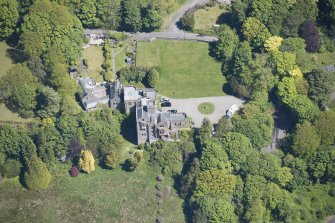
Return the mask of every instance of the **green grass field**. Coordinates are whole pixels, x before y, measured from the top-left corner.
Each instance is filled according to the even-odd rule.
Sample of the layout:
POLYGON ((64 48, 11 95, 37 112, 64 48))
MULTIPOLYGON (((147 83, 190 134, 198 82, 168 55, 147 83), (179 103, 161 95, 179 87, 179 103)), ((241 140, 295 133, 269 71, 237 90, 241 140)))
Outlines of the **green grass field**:
POLYGON ((168 96, 174 98, 188 98, 224 95, 222 88, 225 81, 224 77, 221 72, 221 64, 213 59, 208 54, 208 44, 203 42, 185 41, 157 40, 153 42, 138 42, 136 66, 151 66, 159 68, 160 76, 157 88, 159 94, 168 96))
POLYGON ((307 53, 300 55, 297 56, 297 60, 303 72, 308 72, 315 68, 327 66, 325 65, 335 65, 335 52, 327 52, 325 53, 307 53))
POLYGON ((70 165, 58 165, 63 170, 58 170, 58 174, 53 177, 53 184, 51 188, 40 193, 28 191, 19 184, 17 179, 12 179, 0 185, 0 222, 46 222, 50 223, 55 222, 118 222, 122 223, 137 222, 155 222, 155 219, 159 216, 163 217, 164 222, 185 222, 182 210, 183 200, 179 198, 172 186, 172 179, 165 178, 163 182, 161 191, 165 193, 162 204, 158 203, 157 191, 155 187, 157 182, 154 178, 160 173, 143 164, 139 169, 130 173, 120 169, 110 170, 101 169, 100 167, 90 174, 81 174, 76 178, 72 178, 66 173, 70 165))
POLYGON ((197 30, 212 30, 214 24, 217 24, 217 21, 220 16, 224 11, 224 10, 219 8, 219 5, 214 6, 216 7, 206 7, 205 9, 201 9, 197 10, 194 14, 195 22, 194 29, 197 30))
POLYGON ((5 105, 6 104, 0 103, 0 121, 11 122, 11 121, 18 122, 23 122, 21 123, 30 122, 34 120, 32 119, 26 119, 22 118, 16 113, 11 112, 5 105))
POLYGON ((102 48, 101 46, 91 46, 89 47, 84 49, 83 52, 83 58, 88 60, 88 75, 98 82, 102 82, 103 80, 103 76, 99 73, 103 70, 101 66, 103 64, 104 60, 102 48))

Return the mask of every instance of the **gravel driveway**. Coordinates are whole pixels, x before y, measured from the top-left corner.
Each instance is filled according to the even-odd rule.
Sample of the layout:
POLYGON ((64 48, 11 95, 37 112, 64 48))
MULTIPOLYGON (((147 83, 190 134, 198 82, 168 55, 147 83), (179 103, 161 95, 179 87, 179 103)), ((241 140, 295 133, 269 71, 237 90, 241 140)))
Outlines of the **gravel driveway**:
MULTIPOLYGON (((191 40, 195 40, 207 42, 217 41, 219 39, 216 37, 208 36, 204 36, 194 33, 186 32, 178 28, 176 24, 188 9, 198 4, 203 5, 210 0, 189 0, 179 8, 174 14, 171 18, 167 27, 165 31, 161 32, 149 32, 151 33, 138 32, 134 34, 132 33, 126 33, 131 36, 138 41, 148 41, 154 38, 169 39, 182 40, 180 39, 191 40)), ((85 29, 85 34, 102 34, 108 31, 115 32, 111 30, 95 29, 85 29)))
POLYGON ((227 110, 234 104, 236 104, 239 106, 243 106, 244 101, 235 97, 231 96, 218 96, 216 97, 204 97, 200 98, 178 99, 171 99, 171 107, 166 107, 161 109, 164 111, 175 109, 179 112, 183 112, 193 119, 194 123, 194 127, 200 127, 203 119, 206 117, 214 124, 215 124, 219 121, 221 117, 225 115, 227 110), (212 102, 215 106, 215 110, 212 114, 208 115, 201 114, 198 110, 198 105, 204 102, 212 102))

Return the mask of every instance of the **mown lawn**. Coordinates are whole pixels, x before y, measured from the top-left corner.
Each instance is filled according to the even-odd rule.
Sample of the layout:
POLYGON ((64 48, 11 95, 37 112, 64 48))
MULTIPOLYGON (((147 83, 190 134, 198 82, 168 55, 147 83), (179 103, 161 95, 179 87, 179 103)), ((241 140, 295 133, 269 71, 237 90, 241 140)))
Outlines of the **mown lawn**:
POLYGON ((11 112, 5 105, 4 103, 0 103, 0 121, 3 121, 8 122, 6 121, 12 122, 10 121, 19 122, 23 122, 21 123, 30 122, 34 120, 32 119, 26 119, 22 118, 16 113, 11 112))
POLYGON ((297 55, 297 59, 298 63, 301 68, 303 72, 308 72, 315 68, 322 67, 329 65, 335 65, 335 52, 327 52, 323 53, 309 53, 299 54, 297 55))
POLYGON ((101 46, 90 46, 90 47, 83 49, 83 58, 88 60, 88 75, 98 82, 102 82, 103 80, 103 76, 99 73, 103 70, 101 66, 103 64, 104 60, 102 48, 101 46))
POLYGON ((116 72, 120 70, 122 68, 128 66, 125 62, 126 56, 126 49, 123 49, 123 47, 116 47, 118 48, 114 48, 115 55, 117 53, 118 53, 115 57, 115 64, 116 72))
POLYGON ((155 222, 155 219, 159 216, 163 217, 164 222, 185 222, 182 210, 183 200, 179 198, 172 186, 172 179, 165 178, 162 184, 162 189, 164 196, 162 204, 158 203, 157 191, 155 186, 158 182, 154 179, 159 173, 143 164, 138 170, 130 173, 120 169, 112 170, 106 170, 99 167, 89 175, 83 174, 76 178, 69 177, 67 173, 69 166, 61 164, 58 168, 58 174, 53 177, 53 184, 51 188, 43 192, 39 193, 28 191, 21 186, 17 180, 11 180, 0 185, 0 222, 70 222, 117 222, 121 223, 138 222, 155 222))
POLYGON ((159 94, 175 98, 189 98, 225 95, 222 90, 225 79, 221 72, 221 64, 216 61, 208 55, 208 44, 202 42, 184 41, 157 40, 153 42, 139 42, 137 49, 137 58, 136 65, 139 66, 158 67, 160 77, 157 88, 159 94))
POLYGON ((205 9, 201 9, 197 10, 194 14, 195 22, 194 29, 197 30, 212 30, 214 24, 217 24, 217 20, 218 20, 221 14, 225 12, 224 10, 219 8, 219 5, 214 6, 216 7, 206 7, 205 9))

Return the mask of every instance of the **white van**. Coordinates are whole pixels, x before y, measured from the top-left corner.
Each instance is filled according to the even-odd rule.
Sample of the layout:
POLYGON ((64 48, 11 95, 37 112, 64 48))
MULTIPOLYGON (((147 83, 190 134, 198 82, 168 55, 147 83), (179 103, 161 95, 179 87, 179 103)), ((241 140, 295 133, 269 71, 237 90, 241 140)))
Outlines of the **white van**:
POLYGON ((237 111, 239 110, 239 106, 235 104, 233 105, 226 111, 226 115, 230 117, 237 111))

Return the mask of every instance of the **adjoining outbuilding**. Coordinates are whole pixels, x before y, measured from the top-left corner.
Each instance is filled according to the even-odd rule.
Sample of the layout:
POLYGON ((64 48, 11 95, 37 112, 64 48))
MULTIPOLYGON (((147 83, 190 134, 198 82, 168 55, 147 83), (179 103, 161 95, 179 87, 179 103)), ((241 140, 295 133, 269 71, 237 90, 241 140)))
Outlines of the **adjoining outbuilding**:
POLYGON ((109 105, 112 109, 123 108, 126 113, 135 112, 136 116, 137 144, 142 144, 146 142, 152 143, 160 139, 166 141, 178 141, 180 137, 180 131, 188 127, 187 124, 186 114, 175 111, 159 111, 157 107, 157 92, 152 88, 148 88, 138 89, 133 86, 124 86, 117 80, 111 83, 104 82, 102 83, 96 83, 92 78, 87 77, 83 78, 79 78, 79 83, 83 90, 83 94, 80 95, 81 104, 86 111, 96 110, 109 105))

